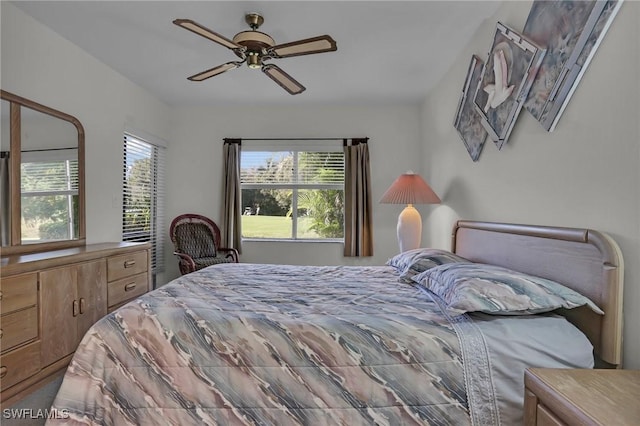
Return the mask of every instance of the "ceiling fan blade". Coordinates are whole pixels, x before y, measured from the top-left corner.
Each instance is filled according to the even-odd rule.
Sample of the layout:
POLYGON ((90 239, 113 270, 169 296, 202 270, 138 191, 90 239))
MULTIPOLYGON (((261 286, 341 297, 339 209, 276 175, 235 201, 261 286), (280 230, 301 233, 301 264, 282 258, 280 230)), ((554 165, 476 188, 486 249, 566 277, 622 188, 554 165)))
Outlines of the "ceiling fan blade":
POLYGON ((195 81, 202 81, 209 78, 220 74, 232 69, 235 69, 243 63, 240 61, 235 61, 233 62, 229 62, 199 73, 192 76, 188 77, 188 80, 195 81))
POLYGON ((290 94, 295 95, 301 93, 307 89, 277 66, 272 64, 267 64, 262 67, 262 71, 267 75, 290 94))
POLYGON ((234 50, 238 49, 242 50, 246 49, 242 46, 237 44, 223 36, 191 20, 187 19, 175 19, 173 23, 194 33, 217 43, 230 49, 234 50))
POLYGON ((337 50, 337 43, 328 35, 321 36, 305 39, 278 45, 272 47, 267 50, 267 56, 274 58, 281 58, 320 53, 335 51, 337 50))

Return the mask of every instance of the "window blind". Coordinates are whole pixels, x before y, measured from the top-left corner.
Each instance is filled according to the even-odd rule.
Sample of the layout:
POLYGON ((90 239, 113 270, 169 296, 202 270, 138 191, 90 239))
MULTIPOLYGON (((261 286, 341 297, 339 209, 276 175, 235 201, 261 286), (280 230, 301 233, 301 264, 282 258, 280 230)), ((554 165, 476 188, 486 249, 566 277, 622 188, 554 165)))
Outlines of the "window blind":
POLYGON ((303 186, 307 184, 330 184, 343 186, 344 180, 344 154, 340 152, 312 151, 243 151, 241 155, 241 184, 280 184, 299 185, 303 186))
POLYGON ((21 224, 22 243, 26 243, 64 240, 77 238, 79 233, 78 224, 78 171, 77 148, 56 148, 27 151, 22 151, 20 171, 21 212, 24 219, 21 224))
POLYGON ((24 195, 77 195, 78 191, 78 171, 77 150, 71 150, 74 152, 63 155, 53 151, 31 152, 26 152, 22 154, 21 174, 21 193, 24 195))
POLYGON ((150 143, 131 134, 124 133, 123 203, 122 241, 147 242, 152 243, 151 266, 153 274, 164 271, 164 211, 165 189, 165 148, 150 143))

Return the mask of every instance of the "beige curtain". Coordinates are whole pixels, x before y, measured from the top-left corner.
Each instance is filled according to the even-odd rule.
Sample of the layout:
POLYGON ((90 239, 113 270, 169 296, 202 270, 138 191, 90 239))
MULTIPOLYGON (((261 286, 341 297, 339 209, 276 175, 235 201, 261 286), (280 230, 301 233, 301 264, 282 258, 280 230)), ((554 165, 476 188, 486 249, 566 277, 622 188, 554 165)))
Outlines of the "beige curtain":
POLYGON ((239 253, 242 253, 241 246, 241 200, 240 177, 240 163, 241 139, 225 139, 223 147, 224 169, 224 195, 222 215, 222 246, 237 249, 239 253))
POLYGON ((345 215, 344 256, 350 257, 359 256, 373 256, 371 184, 368 145, 368 138, 364 139, 352 139, 350 144, 346 139, 344 143, 345 163, 345 215))

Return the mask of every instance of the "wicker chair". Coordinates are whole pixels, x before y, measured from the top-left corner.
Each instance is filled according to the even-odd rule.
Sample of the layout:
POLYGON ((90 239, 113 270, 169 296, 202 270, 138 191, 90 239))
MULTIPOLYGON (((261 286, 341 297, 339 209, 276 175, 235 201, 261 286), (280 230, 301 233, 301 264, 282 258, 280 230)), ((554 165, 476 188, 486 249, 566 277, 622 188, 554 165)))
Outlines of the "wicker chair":
POLYGON ((182 275, 190 273, 208 266, 223 263, 238 263, 239 259, 237 250, 233 248, 226 248, 220 247, 220 231, 218 226, 209 218, 196 214, 182 214, 174 219, 170 226, 170 236, 175 248, 174 254, 179 257, 179 268, 182 275))

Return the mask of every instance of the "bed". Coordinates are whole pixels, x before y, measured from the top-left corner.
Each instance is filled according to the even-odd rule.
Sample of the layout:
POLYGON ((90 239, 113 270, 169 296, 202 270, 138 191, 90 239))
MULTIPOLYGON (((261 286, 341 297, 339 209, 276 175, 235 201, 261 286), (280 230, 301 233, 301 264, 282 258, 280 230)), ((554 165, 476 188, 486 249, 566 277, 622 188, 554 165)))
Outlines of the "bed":
POLYGON ((522 422, 523 372, 526 366, 568 368, 621 367, 622 299, 623 264, 619 248, 607 235, 593 230, 463 221, 458 221, 453 230, 452 252, 476 264, 494 265, 556 281, 587 297, 605 312, 602 316, 586 306, 531 315, 451 314, 442 299, 420 285, 403 282, 397 269, 389 265, 375 267, 232 264, 213 266, 179 278, 106 316, 89 330, 72 359, 52 408, 60 415, 47 424, 304 425, 405 425, 414 424, 457 425, 508 425, 522 422))

